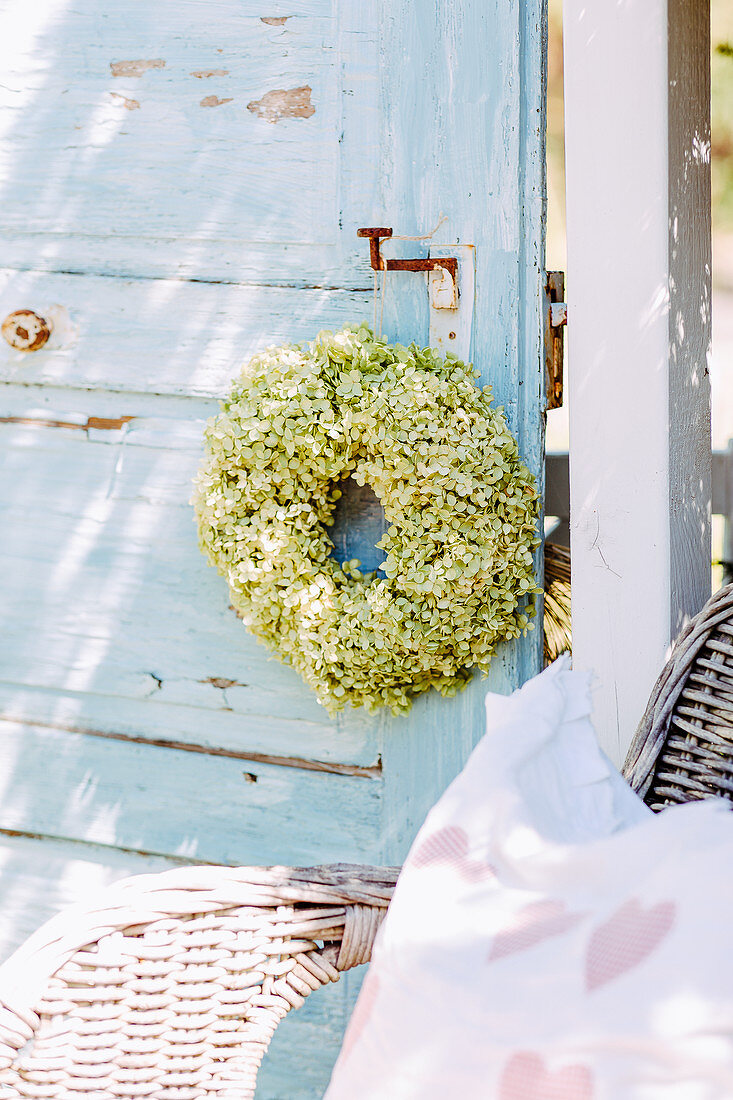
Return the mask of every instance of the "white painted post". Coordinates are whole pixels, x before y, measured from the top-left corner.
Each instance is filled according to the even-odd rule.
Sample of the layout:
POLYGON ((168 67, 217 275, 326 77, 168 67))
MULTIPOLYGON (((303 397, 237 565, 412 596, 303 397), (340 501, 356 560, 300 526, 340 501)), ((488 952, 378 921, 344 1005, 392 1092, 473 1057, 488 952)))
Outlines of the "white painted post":
POLYGON ((707 0, 564 0, 568 270, 568 308, 573 642, 575 667, 596 671, 595 722, 603 747, 617 764, 622 761, 670 643, 686 619, 699 609, 710 592, 710 404, 707 362, 710 340, 709 13, 707 0))

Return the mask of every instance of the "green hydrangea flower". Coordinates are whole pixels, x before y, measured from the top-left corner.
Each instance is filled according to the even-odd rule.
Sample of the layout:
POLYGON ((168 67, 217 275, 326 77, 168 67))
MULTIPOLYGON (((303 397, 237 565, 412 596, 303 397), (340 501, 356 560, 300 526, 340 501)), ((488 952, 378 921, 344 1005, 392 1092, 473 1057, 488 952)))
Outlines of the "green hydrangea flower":
POLYGON ((451 696, 470 679, 474 667, 486 672, 497 643, 524 633, 535 610, 534 550, 537 545, 537 489, 500 410, 493 407, 490 390, 477 388, 472 366, 429 349, 386 344, 363 325, 321 334, 310 344, 267 348, 243 369, 221 411, 206 427, 206 456, 196 481, 194 501, 202 551, 228 582, 232 603, 250 631, 300 673, 330 713, 348 705, 408 711, 413 697, 431 687, 451 696), (383 574, 361 575, 358 561, 336 563, 328 531, 343 478, 370 484, 383 506, 388 529, 378 545, 385 553, 383 574))

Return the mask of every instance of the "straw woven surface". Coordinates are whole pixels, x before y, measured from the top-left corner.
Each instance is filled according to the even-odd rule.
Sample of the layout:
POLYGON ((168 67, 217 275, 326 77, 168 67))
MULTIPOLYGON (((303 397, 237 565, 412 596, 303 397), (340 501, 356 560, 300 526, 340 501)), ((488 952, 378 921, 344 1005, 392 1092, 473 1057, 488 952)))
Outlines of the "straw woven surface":
POLYGON ((338 978, 340 972, 368 960, 397 878, 397 869, 336 865, 322 869, 197 867, 131 878, 100 893, 96 907, 68 909, 41 928, 0 969, 0 1096, 54 1100, 130 1100, 142 1097, 152 1100, 247 1100, 254 1095, 257 1071, 278 1022, 313 991, 338 978))
POLYGON ((570 550, 564 546, 547 542, 545 546, 544 603, 544 656, 545 664, 549 664, 563 653, 572 651, 571 614, 571 573, 570 550))
POLYGON ((727 585, 716 593, 682 633, 654 688, 646 711, 627 755, 624 773, 631 785, 653 809, 660 810, 666 805, 717 796, 733 801, 733 585, 727 585))

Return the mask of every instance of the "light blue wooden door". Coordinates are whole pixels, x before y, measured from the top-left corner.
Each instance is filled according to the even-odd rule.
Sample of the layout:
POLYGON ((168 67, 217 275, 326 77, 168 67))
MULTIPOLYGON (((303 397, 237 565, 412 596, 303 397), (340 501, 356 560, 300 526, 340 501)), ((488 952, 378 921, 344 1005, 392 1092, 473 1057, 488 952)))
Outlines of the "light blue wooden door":
MULTIPOLYGON (((449 4, 383 0, 296 0, 257 6, 249 0, 132 0, 116 7, 93 0, 11 0, 0 14, 4 77, 0 86, 0 230, 5 268, 0 273, 0 317, 27 308, 54 322, 49 343, 30 354, 0 347, 2 474, 0 722, 0 931, 4 953, 60 905, 119 875, 194 861, 237 863, 399 862, 430 803, 451 779, 482 732, 484 690, 509 690, 539 668, 539 633, 498 653, 488 683, 476 682, 456 700, 422 696, 406 719, 351 711, 331 722, 292 671, 280 665, 251 639, 228 606, 226 586, 199 556, 189 498, 204 426, 239 363, 258 348, 373 315, 372 276, 359 225, 389 225, 399 234, 424 235, 446 216, 432 243, 474 245, 477 271, 471 352, 519 439, 523 456, 539 476, 542 462, 541 299, 544 213, 543 0, 457 0, 449 4)), ((260 1096, 293 1100, 322 1094, 351 996, 348 980, 288 1020, 263 1077, 260 1096)), ((425 275, 391 276, 384 295, 384 332, 394 340, 427 342, 429 321, 425 275)), ((391 246, 413 256, 428 245, 412 241, 391 246)))

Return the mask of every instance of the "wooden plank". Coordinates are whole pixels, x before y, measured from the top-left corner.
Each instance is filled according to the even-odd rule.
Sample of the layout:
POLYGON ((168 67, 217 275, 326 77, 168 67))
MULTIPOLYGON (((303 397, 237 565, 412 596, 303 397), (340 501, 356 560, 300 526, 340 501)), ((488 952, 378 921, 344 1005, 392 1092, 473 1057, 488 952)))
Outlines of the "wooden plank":
POLYGON ((219 399, 212 397, 194 397, 187 395, 159 395, 152 393, 109 391, 31 383, 27 381, 15 382, 0 379, 0 419, 15 418, 24 419, 30 416, 40 420, 77 418, 84 425, 90 417, 112 419, 128 416, 136 418, 152 417, 183 421, 192 420, 204 421, 219 411, 219 399))
POLYGON ((372 318, 372 292, 213 284, 204 284, 176 279, 127 279, 4 269, 0 272, 0 320, 18 308, 31 308, 42 316, 55 304, 67 310, 73 332, 56 346, 53 338, 44 348, 32 353, 17 352, 0 340, 0 379, 24 385, 47 385, 122 392, 143 392, 216 398, 225 396, 238 369, 251 355, 269 345, 312 339, 322 328, 340 329, 345 323, 372 318))
POLYGON ((334 555, 339 562, 358 558, 362 570, 370 572, 378 569, 384 561, 385 553, 376 547, 386 530, 384 510, 370 485, 359 486, 351 477, 342 482, 342 496, 337 502, 330 534, 334 547, 334 555))
POLYGON ((216 863, 311 865, 318 862, 376 862, 381 781, 301 770, 133 742, 126 742, 7 721, 0 725, 0 829, 216 863))
POLYGON ((617 764, 621 762, 667 651, 684 618, 697 612, 710 589, 710 442, 709 383, 705 359, 710 339, 709 125, 707 4, 689 0, 632 0, 620 7, 565 0, 566 160, 568 235, 569 382, 573 583, 573 642, 575 667, 594 669, 598 679, 595 720, 603 747, 617 764), (624 309, 617 309, 621 287, 624 309))
MULTIPOLYGON (((199 554, 189 500, 192 479, 201 455, 202 423, 144 417, 129 422, 120 430, 53 428, 27 422, 18 409, 17 422, 0 425, 2 445, 0 503, 6 534, 0 553, 3 574, 2 655, 3 707, 11 717, 184 741, 245 751, 369 766, 377 761, 378 747, 369 716, 350 710, 332 721, 293 671, 276 660, 248 634, 229 606, 227 587, 199 554)), ((52 422, 69 412, 42 411, 52 422)))
POLYGON ((278 708, 262 688, 262 714, 250 716, 226 707, 222 700, 218 708, 158 702, 154 699, 131 700, 120 696, 23 685, 10 682, 0 682, 0 716, 17 721, 32 722, 68 730, 87 730, 101 734, 190 745, 194 748, 236 754, 243 759, 277 758, 283 766, 311 768, 346 774, 370 774, 380 769, 380 758, 373 746, 367 719, 361 716, 362 729, 367 726, 366 736, 359 737, 359 724, 348 715, 329 724, 309 723, 301 719, 281 718, 270 713, 278 708))
MULTIPOLYGON (((23 34, 17 31, 18 4, 7 5, 5 17, 13 28, 3 36, 2 66, 5 78, 0 94, 3 124, 0 152, 0 230, 11 247, 9 262, 26 266, 30 257, 56 269, 123 273, 184 272, 193 278, 324 283, 363 285, 363 257, 351 234, 341 248, 339 175, 361 209, 366 208, 372 179, 340 156, 341 105, 361 73, 340 48, 339 6, 323 0, 292 4, 281 26, 264 23, 261 5, 224 0, 182 5, 166 0, 152 8, 145 0, 134 0, 118 10, 101 10, 95 0, 83 0, 60 15, 53 0, 41 0, 23 10, 23 34), (43 156, 43 186, 38 187, 39 147, 43 156)), ((360 82, 360 100, 368 110, 368 88, 360 82)))
POLYGON ((667 18, 668 156, 668 249, 669 440, 670 636, 675 638, 687 620, 700 609, 711 593, 711 406, 709 368, 712 334, 711 310, 712 280, 710 145, 710 0, 668 0, 667 18))
MULTIPOLYGON (((472 358, 519 440, 520 452, 541 483, 543 467, 543 384, 540 313, 544 258, 544 4, 538 0, 515 6, 496 0, 484 5, 467 0, 430 8, 395 0, 383 4, 382 73, 389 74, 382 133, 384 165, 380 199, 372 225, 392 225, 398 233, 425 234, 446 216, 432 243, 443 246, 454 242, 476 247, 476 284, 472 358)), ((451 700, 421 697, 406 718, 382 718, 382 753, 385 775, 383 860, 400 861, 428 809, 459 769, 483 731, 485 690, 510 691, 541 668, 541 632, 537 630, 519 643, 498 648, 488 681, 476 677, 465 692, 451 700)), ((385 331, 392 339, 428 339, 429 324, 425 277, 395 274, 387 282, 384 311, 385 331)), ((391 245, 392 254, 414 255, 425 242, 405 241, 391 245)))

